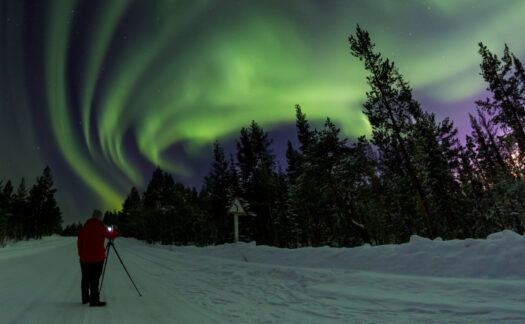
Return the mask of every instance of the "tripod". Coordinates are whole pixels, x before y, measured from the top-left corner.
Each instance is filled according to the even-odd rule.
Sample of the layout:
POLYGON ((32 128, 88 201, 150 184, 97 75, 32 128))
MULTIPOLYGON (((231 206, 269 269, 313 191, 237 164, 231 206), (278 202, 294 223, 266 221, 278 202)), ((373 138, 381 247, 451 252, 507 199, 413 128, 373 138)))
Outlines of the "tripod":
POLYGON ((100 294, 104 278, 106 268, 109 257, 110 247, 112 247, 120 262, 127 274, 133 285, 137 291, 139 295, 139 297, 142 296, 140 292, 134 282, 124 264, 115 246, 114 245, 113 240, 109 240, 106 246, 105 250, 106 254, 106 258, 104 263, 102 276, 99 291, 100 294))

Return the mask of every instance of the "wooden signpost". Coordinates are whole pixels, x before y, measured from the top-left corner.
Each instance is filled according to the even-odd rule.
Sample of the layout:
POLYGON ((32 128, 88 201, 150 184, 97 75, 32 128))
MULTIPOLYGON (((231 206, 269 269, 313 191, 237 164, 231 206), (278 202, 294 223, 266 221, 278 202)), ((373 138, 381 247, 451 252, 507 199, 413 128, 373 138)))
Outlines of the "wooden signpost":
POLYGON ((228 209, 228 213, 233 214, 234 216, 234 224, 235 242, 238 242, 239 240, 238 218, 239 214, 244 216, 248 215, 245 208, 242 205, 239 198, 235 198, 232 203, 232 204, 228 209))

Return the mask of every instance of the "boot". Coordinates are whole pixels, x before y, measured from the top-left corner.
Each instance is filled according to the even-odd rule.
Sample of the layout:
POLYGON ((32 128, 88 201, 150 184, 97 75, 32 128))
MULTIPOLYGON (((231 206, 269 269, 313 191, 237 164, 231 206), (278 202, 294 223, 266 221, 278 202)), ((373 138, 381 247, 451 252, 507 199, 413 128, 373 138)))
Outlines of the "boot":
POLYGON ((90 302, 90 307, 101 307, 106 306, 106 302, 102 301, 96 301, 94 302, 90 302))
POLYGON ((99 300, 99 295, 98 293, 94 294, 92 292, 90 303, 90 307, 99 307, 107 305, 105 304, 107 303, 99 300))
POLYGON ((81 288, 82 294, 82 304, 86 304, 90 302, 89 286, 88 285, 84 280, 84 278, 83 277, 82 284, 82 290, 81 288))
POLYGON ((90 298, 89 294, 86 295, 83 291, 82 298, 82 304, 86 304, 90 302, 90 298))

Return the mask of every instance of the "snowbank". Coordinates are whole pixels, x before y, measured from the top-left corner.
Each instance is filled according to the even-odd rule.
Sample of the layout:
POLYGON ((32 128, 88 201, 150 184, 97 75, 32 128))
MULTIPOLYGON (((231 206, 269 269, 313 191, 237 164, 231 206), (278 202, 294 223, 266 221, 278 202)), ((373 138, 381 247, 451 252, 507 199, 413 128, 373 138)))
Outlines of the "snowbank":
POLYGON ((199 323, 303 323, 307 324, 374 323, 525 323, 525 264, 522 251, 523 237, 508 231, 489 236, 487 240, 429 240, 414 235, 407 244, 348 248, 303 248, 290 250, 250 244, 232 244, 210 247, 151 246, 135 239, 117 238, 115 245, 142 294, 140 298, 114 252, 110 255, 101 296, 109 305, 101 309, 94 309, 80 303, 80 270, 74 237, 51 237, 38 241, 19 242, 0 250, 0 323, 199 323))
POLYGON ((473 239, 444 241, 439 239, 432 240, 413 235, 408 243, 398 245, 366 246, 351 248, 336 248, 326 247, 312 248, 284 249, 266 246, 257 246, 247 243, 229 244, 201 248, 195 247, 176 247, 177 252, 225 258, 244 262, 270 264, 288 266, 315 268, 336 268, 428 276, 487 278, 525 278, 525 240, 523 236, 511 231, 504 231, 492 234, 486 239, 473 239))

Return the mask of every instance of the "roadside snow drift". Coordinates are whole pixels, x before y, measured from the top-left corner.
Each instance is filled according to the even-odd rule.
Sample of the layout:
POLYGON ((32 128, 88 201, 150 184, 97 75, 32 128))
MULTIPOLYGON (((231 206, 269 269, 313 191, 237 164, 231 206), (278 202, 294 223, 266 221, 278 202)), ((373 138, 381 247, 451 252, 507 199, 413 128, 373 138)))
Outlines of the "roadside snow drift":
POLYGON ((385 245, 372 247, 368 245, 354 248, 332 248, 328 247, 314 248, 282 249, 265 246, 257 246, 243 243, 201 248, 191 247, 181 247, 177 250, 186 253, 219 257, 242 261, 288 266, 333 269, 351 269, 413 275, 482 278, 525 278, 525 238, 512 231, 505 231, 489 235, 486 240, 477 240, 473 239, 444 241, 440 239, 432 240, 413 235, 409 243, 397 245, 385 245))
POLYGON ((101 295, 109 306, 102 308, 90 308, 80 303, 80 275, 75 238, 49 237, 39 241, 19 242, 0 249, 0 323, 378 323, 525 323, 525 238, 513 232, 506 231, 489 236, 486 240, 429 240, 414 235, 408 244, 350 248, 303 248, 291 250, 243 243, 208 247, 151 246, 133 239, 119 238, 114 243, 144 297, 139 297, 115 255, 111 250, 101 295))

